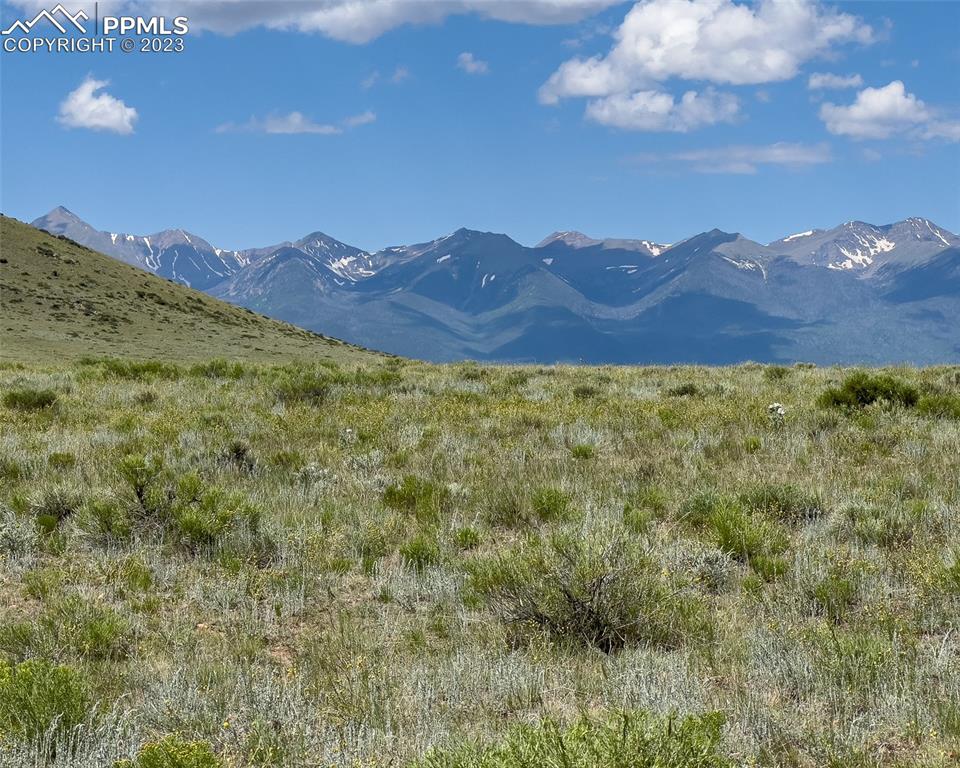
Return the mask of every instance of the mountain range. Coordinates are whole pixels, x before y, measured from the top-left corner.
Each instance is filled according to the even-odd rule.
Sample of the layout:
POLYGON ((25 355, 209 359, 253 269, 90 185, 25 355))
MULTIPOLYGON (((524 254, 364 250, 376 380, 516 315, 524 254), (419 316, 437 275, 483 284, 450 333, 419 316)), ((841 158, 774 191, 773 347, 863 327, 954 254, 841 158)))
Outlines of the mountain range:
POLYGON ((960 237, 921 217, 881 226, 851 220, 832 229, 801 231, 765 245, 716 228, 671 245, 645 240, 595 239, 578 232, 555 232, 533 247, 525 247, 505 235, 463 229, 428 242, 367 252, 319 232, 264 248, 225 250, 179 228, 145 236, 98 231, 62 206, 32 222, 34 226, 227 301, 299 326, 386 352, 437 361, 468 359, 509 362, 680 363, 726 364, 743 361, 841 363, 943 363, 960 361, 960 237))

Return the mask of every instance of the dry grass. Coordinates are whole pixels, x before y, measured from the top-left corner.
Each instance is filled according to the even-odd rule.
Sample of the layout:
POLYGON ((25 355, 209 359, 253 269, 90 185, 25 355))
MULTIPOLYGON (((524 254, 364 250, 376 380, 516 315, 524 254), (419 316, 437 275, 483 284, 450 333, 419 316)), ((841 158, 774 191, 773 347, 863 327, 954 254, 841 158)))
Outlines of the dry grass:
MULTIPOLYGON (((50 721, 49 739, 28 738, 0 708, 0 765, 106 766, 175 749, 226 766, 395 766, 429 757, 429 766, 520 766, 507 746, 521 737, 553 754, 549 732, 605 739, 604 725, 624 712, 656 722, 720 712, 725 718, 715 764, 799 766, 949 766, 960 755, 960 422, 949 413, 880 403, 846 410, 817 403, 846 373, 835 369, 693 368, 510 368, 426 365, 391 361, 360 367, 142 366, 90 363, 55 368, 9 365, 0 370, 1 392, 52 391, 56 401, 33 409, 22 393, 0 408, 0 654, 0 689, 29 658, 48 666, 33 675, 73 674, 63 699, 84 704, 85 723, 70 730, 50 721), (538 600, 536 616, 515 602, 531 594, 538 600), (773 402, 785 404, 784 417, 767 412, 773 402)), ((960 391, 960 370, 889 370, 924 396, 950 399, 960 391)), ((691 747, 655 730, 648 740, 683 755, 691 747)))

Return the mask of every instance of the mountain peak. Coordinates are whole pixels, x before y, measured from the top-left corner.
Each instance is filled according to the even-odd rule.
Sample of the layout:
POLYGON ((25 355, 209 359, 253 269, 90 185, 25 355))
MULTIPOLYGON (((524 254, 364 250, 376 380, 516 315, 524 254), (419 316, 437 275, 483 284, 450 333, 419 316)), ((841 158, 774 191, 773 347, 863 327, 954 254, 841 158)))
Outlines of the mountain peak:
POLYGON ((78 216, 61 204, 36 220, 33 225, 42 228, 48 228, 36 222, 44 222, 49 225, 64 225, 69 224, 86 226, 90 226, 78 216))
POLYGON ((555 231, 538 243, 535 247, 539 248, 547 246, 553 243, 560 242, 574 248, 581 248, 601 244, 601 240, 592 238, 579 231, 555 231))

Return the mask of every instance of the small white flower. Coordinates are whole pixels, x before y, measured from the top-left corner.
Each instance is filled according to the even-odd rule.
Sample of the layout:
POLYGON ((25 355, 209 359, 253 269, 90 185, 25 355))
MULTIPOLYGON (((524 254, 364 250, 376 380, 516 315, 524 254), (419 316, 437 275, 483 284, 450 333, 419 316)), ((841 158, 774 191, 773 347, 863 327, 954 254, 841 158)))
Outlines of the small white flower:
POLYGON ((768 405, 768 413, 770 417, 776 420, 780 420, 784 418, 786 414, 786 409, 784 405, 778 402, 768 405))

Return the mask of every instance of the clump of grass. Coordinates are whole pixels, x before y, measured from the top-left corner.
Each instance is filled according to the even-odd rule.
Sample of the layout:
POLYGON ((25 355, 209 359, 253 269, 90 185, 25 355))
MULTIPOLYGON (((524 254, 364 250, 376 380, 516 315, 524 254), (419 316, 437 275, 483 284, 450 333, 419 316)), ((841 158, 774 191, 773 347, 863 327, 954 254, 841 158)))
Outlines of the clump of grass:
POLYGON ((3 397, 3 403, 5 407, 24 412, 41 411, 53 408, 58 403, 58 396, 56 392, 50 389, 18 388, 6 392, 3 397))
MULTIPOLYGON (((67 597, 53 597, 34 622, 25 622, 4 625, 0 631, 0 650, 20 658, 35 655, 49 656, 59 654, 95 661, 124 659, 132 646, 130 627, 116 610, 105 604, 85 600, 75 594, 67 597)), ((54 589, 51 584, 43 589, 54 589)))
POLYGON ((128 509, 115 499, 107 498, 105 499, 93 499, 84 504, 77 518, 77 524, 79 528, 91 536, 104 542, 113 542, 126 540, 130 536, 132 529, 132 523, 128 509))
POLYGON ((329 375, 305 370, 293 370, 280 377, 275 386, 274 391, 277 401, 285 405, 304 404, 314 406, 319 406, 325 403, 329 396, 331 389, 329 375))
POLYGON ((791 369, 785 366, 775 365, 768 366, 764 369, 763 376, 766 381, 773 382, 781 381, 787 378, 791 372, 791 369))
POLYGON ((746 512, 739 504, 731 500, 726 500, 718 505, 709 517, 709 525, 717 547, 732 557, 747 564, 761 577, 768 580, 782 575, 786 569, 786 563, 781 556, 787 550, 788 542, 786 534, 776 525, 763 516, 746 512))
POLYGON ((245 370, 244 365, 240 362, 235 361, 231 362, 222 358, 216 358, 209 361, 193 365, 190 369, 190 373, 192 376, 216 379, 238 380, 244 376, 245 370))
POLYGON ((573 458, 579 460, 589 460, 594 458, 597 454, 597 450, 595 446, 591 444, 576 444, 571 447, 570 451, 573 458))
POLYGON ((49 735, 55 740, 65 735, 85 721, 90 701, 87 684, 80 672, 68 666, 55 664, 43 659, 30 659, 15 665, 0 659, 0 742, 6 735, 32 743, 49 735))
POLYGON ((920 398, 917 388, 886 373, 874 374, 864 371, 857 371, 846 378, 840 387, 829 388, 820 395, 817 403, 822 407, 830 407, 852 409, 860 409, 878 402, 905 407, 914 407, 920 398))
POLYGON ((401 546, 399 552, 404 563, 418 572, 422 572, 427 568, 438 564, 441 559, 441 550, 436 537, 428 534, 419 534, 401 546))
POLYGON ((405 475, 399 483, 390 484, 383 493, 383 502, 389 508, 410 513, 422 522, 428 522, 436 520, 449 503, 450 495, 447 489, 428 479, 412 475, 405 475))
POLYGON ((808 596, 812 603, 816 612, 825 616, 834 623, 841 623, 846 619, 850 611, 858 603, 859 581, 859 573, 851 568, 834 565, 828 571, 808 592, 808 596))
POLYGON ((710 628, 701 602, 670 585, 632 543, 620 539, 611 541, 587 540, 568 535, 555 534, 543 539, 529 539, 524 545, 470 564, 470 585, 497 613, 503 621, 519 630, 522 635, 544 633, 553 640, 595 647, 607 653, 614 652, 629 644, 640 643, 661 647, 677 647, 687 640, 701 638, 710 628))
POLYGON ((741 503, 750 510, 768 515, 783 522, 794 524, 810 521, 824 514, 824 502, 817 493, 805 490, 795 485, 767 484, 758 485, 738 495, 741 503))
POLYGON ((256 461, 251 446, 244 440, 237 439, 230 442, 225 451, 224 456, 226 463, 241 472, 252 472, 256 466, 256 461))
POLYGON ((156 741, 149 742, 142 746, 134 760, 123 760, 118 762, 114 768, 222 768, 223 763, 207 741, 191 741, 175 734, 170 734, 156 741))
POLYGON ((587 400, 597 397, 601 391, 598 387, 588 384, 581 384, 574 386, 572 393, 575 399, 580 400, 587 400))
POLYGON ((933 393, 922 396, 917 403, 917 412, 923 415, 938 418, 960 419, 960 396, 946 393, 933 393))
POLYGON ((684 500, 680 506, 679 515, 682 522, 695 528, 700 528, 707 524, 726 499, 716 491, 710 490, 699 492, 684 500))
POLYGON ((568 514, 570 501, 569 497, 559 489, 551 487, 542 487, 533 492, 531 499, 531 506, 536 517, 541 521, 555 521, 564 519, 568 514))
POLYGON ((469 526, 458 529, 454 535, 454 541, 457 547, 461 550, 472 550, 478 547, 481 541, 480 533, 474 528, 469 526))
POLYGON ((81 499, 75 491, 63 488, 53 488, 44 491, 31 502, 30 509, 39 530, 45 533, 51 533, 57 529, 63 521, 75 514, 81 508, 81 499))
POLYGON ((116 379, 138 381, 175 380, 181 377, 183 372, 179 365, 159 360, 152 360, 140 361, 125 359, 107 359, 98 362, 105 376, 116 379))
POLYGON ((585 717, 567 728, 553 720, 515 727, 501 742, 488 746, 470 744, 433 751, 414 764, 415 768, 608 768, 732 768, 733 762, 720 752, 724 719, 721 713, 710 713, 698 716, 654 718, 642 712, 622 712, 601 720, 585 717))
POLYGON ((922 501, 915 501, 908 504, 897 503, 884 506, 878 505, 852 505, 845 510, 840 523, 841 530, 862 544, 874 545, 886 549, 894 549, 908 545, 922 528, 929 513, 929 507, 922 501))
POLYGON ((668 397, 698 397, 703 394, 700 388, 694 382, 686 382, 681 384, 670 387, 664 391, 668 397))

